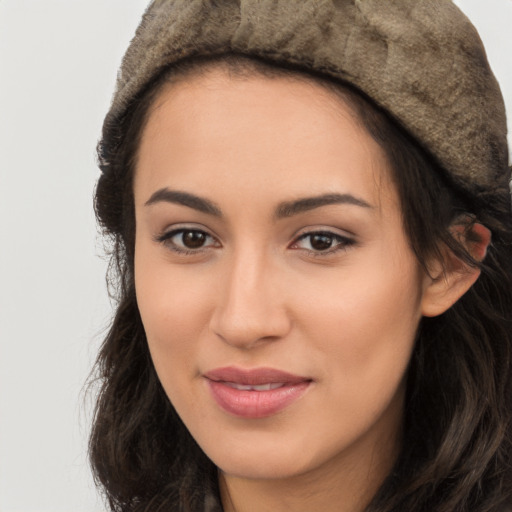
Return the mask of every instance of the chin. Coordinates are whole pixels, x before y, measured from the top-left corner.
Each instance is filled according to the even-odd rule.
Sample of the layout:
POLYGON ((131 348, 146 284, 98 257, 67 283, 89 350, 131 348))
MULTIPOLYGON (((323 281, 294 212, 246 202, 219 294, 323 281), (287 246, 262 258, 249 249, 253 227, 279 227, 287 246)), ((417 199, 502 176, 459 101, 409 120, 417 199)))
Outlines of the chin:
POLYGON ((242 479, 259 480, 275 480, 292 478, 307 472, 309 468, 307 464, 300 464, 299 461, 292 461, 289 459, 282 459, 278 460, 274 457, 266 457, 261 455, 256 458, 250 458, 242 456, 233 458, 231 457, 227 460, 220 461, 222 464, 216 464, 220 471, 225 474, 242 479))
POLYGON ((323 464, 325 458, 313 446, 309 446, 304 440, 297 440, 301 442, 287 442, 281 437, 274 439, 263 439, 259 438, 249 442, 242 443, 232 442, 225 444, 217 443, 212 450, 205 451, 207 455, 219 469, 222 472, 228 475, 240 478, 257 480, 284 479, 295 477, 308 472, 323 464))

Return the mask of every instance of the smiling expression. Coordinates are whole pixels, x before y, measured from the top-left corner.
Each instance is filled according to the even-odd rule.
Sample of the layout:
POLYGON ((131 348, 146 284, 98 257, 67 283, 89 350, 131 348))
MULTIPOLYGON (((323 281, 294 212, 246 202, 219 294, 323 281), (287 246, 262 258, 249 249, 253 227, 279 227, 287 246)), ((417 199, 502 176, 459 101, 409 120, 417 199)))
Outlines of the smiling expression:
POLYGON ((285 78, 231 78, 219 69, 165 87, 156 100, 142 135, 134 182, 136 220, 135 279, 138 303, 154 365, 167 395, 198 444, 224 473, 242 478, 284 478, 330 468, 376 466, 387 472, 398 449, 406 372, 421 315, 425 279, 404 234, 399 203, 383 151, 360 125, 349 107, 319 84, 285 78))

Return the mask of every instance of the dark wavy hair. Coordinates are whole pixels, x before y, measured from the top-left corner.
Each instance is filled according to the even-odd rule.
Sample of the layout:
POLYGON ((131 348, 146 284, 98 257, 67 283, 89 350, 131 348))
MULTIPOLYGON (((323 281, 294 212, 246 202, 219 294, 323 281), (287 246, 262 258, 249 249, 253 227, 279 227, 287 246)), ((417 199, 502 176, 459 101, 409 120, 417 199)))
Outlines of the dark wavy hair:
POLYGON ((421 265, 433 257, 441 259, 446 246, 465 263, 482 269, 477 283, 452 307, 441 316, 422 319, 408 373, 402 448, 393 469, 367 508, 367 512, 502 512, 512 510, 512 217, 509 201, 491 193, 469 198, 452 183, 433 157, 394 120, 360 92, 343 83, 289 66, 232 54, 188 60, 163 71, 131 104, 122 118, 105 125, 98 149, 100 176, 95 193, 95 214, 112 251, 108 282, 117 304, 112 324, 101 348, 93 375, 100 386, 90 441, 90 458, 96 481, 102 488, 113 511, 205 511, 205 500, 219 496, 216 467, 201 451, 177 415, 158 380, 150 355, 136 300, 133 274, 135 233, 132 181, 140 138, 152 106, 164 84, 206 72, 211 66, 220 66, 229 73, 243 76, 260 75, 314 81, 335 92, 354 112, 360 122, 385 151, 400 198, 405 232, 421 265), (464 219, 466 238, 471 240, 473 222, 478 221, 492 230, 492 243, 482 264, 474 260, 463 245, 448 230, 455 219, 464 219))

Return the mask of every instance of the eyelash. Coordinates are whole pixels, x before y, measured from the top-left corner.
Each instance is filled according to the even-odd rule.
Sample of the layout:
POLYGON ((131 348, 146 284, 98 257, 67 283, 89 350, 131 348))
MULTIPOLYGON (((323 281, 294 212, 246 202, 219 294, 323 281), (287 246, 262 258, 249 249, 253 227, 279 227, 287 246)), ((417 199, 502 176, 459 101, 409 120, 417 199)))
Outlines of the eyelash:
MULTIPOLYGON (((212 247, 220 247, 213 236, 203 230, 192 228, 179 228, 162 234, 156 237, 156 241, 173 251, 179 254, 187 256, 202 253, 212 247), (172 239, 180 234, 182 236, 187 233, 204 236, 206 240, 213 240, 214 244, 199 247, 195 249, 179 247, 172 239)), ((289 247, 296 250, 302 250, 297 246, 300 242, 309 238, 311 246, 312 237, 319 236, 329 238, 335 245, 324 250, 303 249, 309 256, 318 257, 323 257, 331 255, 340 251, 344 251, 357 243, 354 239, 347 237, 325 230, 306 232, 296 238, 294 242, 289 247)))
POLYGON ((302 234, 293 242, 291 247, 297 246, 298 243, 303 240, 310 239, 310 244, 311 246, 312 237, 317 236, 325 237, 331 239, 334 246, 324 250, 303 249, 311 256, 316 257, 323 257, 332 255, 340 251, 345 251, 356 243, 354 239, 326 230, 320 230, 318 231, 313 231, 302 234))
POLYGON ((203 252, 209 248, 209 246, 204 247, 204 246, 195 249, 185 248, 179 247, 172 239, 178 235, 182 235, 189 233, 204 235, 206 239, 214 240, 214 237, 209 234, 203 230, 192 228, 180 228, 167 232, 166 232, 156 238, 156 241, 162 243, 166 247, 179 254, 186 255, 191 255, 198 254, 203 252))

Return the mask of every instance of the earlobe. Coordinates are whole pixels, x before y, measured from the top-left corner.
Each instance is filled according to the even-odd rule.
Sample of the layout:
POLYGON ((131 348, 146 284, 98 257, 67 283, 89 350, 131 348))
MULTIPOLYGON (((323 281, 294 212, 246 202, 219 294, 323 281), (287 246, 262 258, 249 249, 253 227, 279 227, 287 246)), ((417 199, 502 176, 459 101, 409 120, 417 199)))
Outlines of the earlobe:
MULTIPOLYGON (((445 312, 465 294, 477 280, 480 274, 480 269, 463 261, 447 248, 443 260, 434 262, 429 269, 429 275, 425 276, 422 300, 422 315, 429 317, 437 316, 445 312)), ((476 261, 480 262, 484 259, 491 240, 491 231, 481 224, 475 223, 469 227, 459 224, 452 226, 452 234, 465 245, 467 250, 476 261)))

